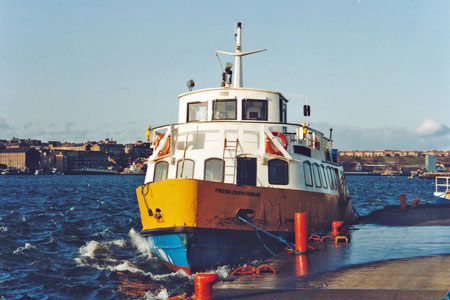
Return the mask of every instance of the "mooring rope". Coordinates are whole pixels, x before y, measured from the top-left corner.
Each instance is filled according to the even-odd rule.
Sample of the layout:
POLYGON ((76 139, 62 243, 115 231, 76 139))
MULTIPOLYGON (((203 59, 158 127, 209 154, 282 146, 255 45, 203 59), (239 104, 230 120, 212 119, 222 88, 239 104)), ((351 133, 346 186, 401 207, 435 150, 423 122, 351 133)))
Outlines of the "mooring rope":
POLYGON ((258 231, 256 231, 256 234, 258 238, 266 250, 273 256, 277 255, 272 251, 270 249, 264 242, 260 236, 258 231))
POLYGON ((152 216, 153 214, 153 213, 149 207, 147 203, 146 197, 150 190, 151 190, 150 183, 148 183, 141 186, 141 192, 145 206, 146 206, 149 216, 152 216), (147 187, 147 189, 146 193, 144 193, 144 187, 147 187))
POLYGON ((255 229, 260 231, 277 240, 282 243, 283 243, 291 250, 295 253, 299 254, 303 254, 306 252, 295 250, 295 248, 292 244, 288 242, 280 236, 277 236, 268 232, 247 220, 239 216, 237 216, 238 219, 244 222, 255 229))

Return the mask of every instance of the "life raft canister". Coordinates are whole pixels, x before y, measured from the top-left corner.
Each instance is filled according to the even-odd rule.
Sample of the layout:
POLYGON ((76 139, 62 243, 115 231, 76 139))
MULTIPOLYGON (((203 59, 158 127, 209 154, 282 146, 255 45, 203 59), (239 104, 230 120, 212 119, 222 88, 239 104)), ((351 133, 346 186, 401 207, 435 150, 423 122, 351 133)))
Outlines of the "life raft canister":
MULTIPOLYGON (((170 146, 171 142, 170 140, 170 136, 167 137, 166 143, 164 148, 158 152, 158 156, 162 156, 167 155, 170 151, 170 146)), ((159 134, 158 134, 155 141, 155 150, 158 148, 161 141, 164 138, 165 134, 163 133, 159 134)))
MULTIPOLYGON (((272 147, 272 143, 269 137, 267 135, 266 140, 266 152, 267 152, 271 154, 282 156, 283 155, 281 151, 277 149, 276 150, 272 147)), ((285 135, 279 132, 275 131, 273 131, 272 134, 275 137, 277 137, 281 139, 282 145, 285 150, 287 150, 288 144, 287 137, 286 139, 285 135)))

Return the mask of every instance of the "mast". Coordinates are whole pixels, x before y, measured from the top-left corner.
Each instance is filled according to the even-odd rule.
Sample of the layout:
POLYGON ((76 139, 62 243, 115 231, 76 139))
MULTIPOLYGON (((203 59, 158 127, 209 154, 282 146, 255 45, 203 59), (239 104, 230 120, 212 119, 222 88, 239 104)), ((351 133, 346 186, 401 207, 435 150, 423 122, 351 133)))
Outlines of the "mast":
POLYGON ((242 29, 241 22, 238 22, 235 37, 236 35, 236 52, 234 53, 227 52, 216 50, 216 56, 218 52, 219 53, 227 55, 234 56, 235 58, 235 74, 233 83, 233 87, 235 88, 239 88, 243 87, 243 83, 242 62, 242 56, 244 56, 264 51, 268 50, 267 49, 263 49, 247 52, 241 52, 241 31, 242 29))

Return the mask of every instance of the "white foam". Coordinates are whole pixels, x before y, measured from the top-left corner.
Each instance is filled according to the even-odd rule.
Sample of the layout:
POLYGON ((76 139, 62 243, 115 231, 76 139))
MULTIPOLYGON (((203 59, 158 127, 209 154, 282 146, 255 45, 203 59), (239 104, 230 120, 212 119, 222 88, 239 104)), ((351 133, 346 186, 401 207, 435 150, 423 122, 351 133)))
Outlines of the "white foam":
POLYGON ((36 247, 28 243, 26 243, 24 247, 18 247, 13 253, 13 254, 17 254, 21 253, 26 250, 32 249, 36 249, 36 247))
POLYGON ((224 266, 220 266, 216 269, 215 273, 217 274, 220 279, 224 279, 228 278, 231 272, 231 267, 226 265, 224 266))
POLYGON ((127 242, 127 241, 123 239, 118 239, 120 240, 115 240, 107 242, 104 243, 107 245, 114 245, 120 247, 125 247, 127 242))
POLYGON ((104 236, 109 232, 111 231, 111 227, 107 227, 107 228, 100 232, 94 234, 94 236, 104 236))
POLYGON ((133 273, 137 273, 146 274, 143 270, 139 269, 137 266, 130 262, 125 260, 121 264, 114 266, 107 266, 106 269, 108 269, 110 271, 117 271, 121 272, 124 271, 128 271, 133 273))
POLYGON ((152 292, 148 292, 144 295, 144 299, 147 300, 164 300, 168 298, 169 296, 168 291, 165 289, 163 289, 156 294, 150 293, 152 292))
POLYGON ((133 245, 138 251, 140 253, 143 255, 147 256, 148 258, 152 258, 153 256, 150 249, 149 245, 146 239, 144 238, 132 228, 131 228, 129 232, 129 234, 131 241, 133 245))
POLYGON ((79 252, 80 256, 85 257, 94 258, 95 256, 95 252, 100 250, 105 251, 111 252, 111 251, 107 246, 96 241, 90 241, 84 246, 80 247, 79 252))
POLYGON ((95 268, 99 270, 108 270, 112 272, 117 271, 128 271, 134 273, 140 273, 146 275, 148 275, 131 262, 126 260, 118 260, 107 254, 114 252, 108 246, 113 246, 124 247, 128 241, 121 239, 118 240, 108 241, 104 242, 90 241, 85 244, 86 245, 80 247, 79 252, 79 256, 74 259, 78 266, 82 266, 91 267, 95 268))
POLYGON ((0 232, 8 232, 9 231, 8 227, 4 226, 1 226, 0 228, 0 232))
POLYGON ((160 274, 154 275, 150 273, 146 273, 146 275, 151 277, 153 279, 159 281, 167 281, 168 278, 178 277, 179 278, 188 278, 192 280, 195 278, 195 275, 188 275, 184 270, 180 269, 177 271, 172 273, 164 274, 160 274))

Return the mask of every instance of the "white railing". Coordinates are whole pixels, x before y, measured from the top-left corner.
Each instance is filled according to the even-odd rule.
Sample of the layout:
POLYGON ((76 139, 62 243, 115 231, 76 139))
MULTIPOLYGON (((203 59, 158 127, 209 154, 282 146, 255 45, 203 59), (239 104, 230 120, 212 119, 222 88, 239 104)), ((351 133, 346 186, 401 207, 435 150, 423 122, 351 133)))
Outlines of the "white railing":
POLYGON ((292 149, 285 150, 278 141, 272 134, 273 131, 278 131, 284 135, 290 144, 300 144, 309 147, 309 148, 323 151, 327 150, 331 153, 332 144, 331 140, 323 136, 323 133, 306 126, 299 124, 294 124, 290 123, 286 124, 280 123, 258 122, 241 122, 225 121, 205 122, 201 121, 199 122, 195 122, 179 124, 167 125, 154 128, 151 133, 151 140, 154 145, 156 139, 160 134, 164 134, 164 136, 160 141, 158 147, 154 151, 151 159, 155 158, 155 155, 165 147, 167 140, 172 133, 173 132, 177 132, 183 126, 196 124, 200 129, 203 125, 208 128, 213 125, 227 123, 235 125, 240 123, 244 126, 247 124, 260 125, 261 135, 262 140, 266 140, 266 136, 270 138, 274 145, 282 152, 285 157, 290 157, 289 153, 292 149))
POLYGON ((450 190, 450 177, 436 177, 435 180, 435 192, 438 193, 442 193, 443 195, 447 194, 450 190))

